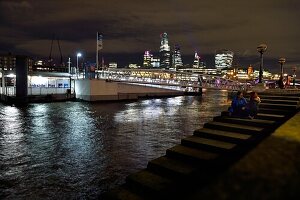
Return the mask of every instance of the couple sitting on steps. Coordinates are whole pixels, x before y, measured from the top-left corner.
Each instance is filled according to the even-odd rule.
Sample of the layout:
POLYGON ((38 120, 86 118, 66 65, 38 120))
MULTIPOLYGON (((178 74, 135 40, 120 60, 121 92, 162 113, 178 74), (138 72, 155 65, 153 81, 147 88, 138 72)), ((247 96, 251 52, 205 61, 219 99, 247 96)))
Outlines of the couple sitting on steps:
POLYGON ((243 97, 243 93, 244 92, 238 91, 236 95, 232 101, 231 106, 228 110, 230 116, 238 117, 247 118, 253 119, 257 114, 258 110, 258 105, 261 101, 256 92, 251 92, 249 102, 243 97))

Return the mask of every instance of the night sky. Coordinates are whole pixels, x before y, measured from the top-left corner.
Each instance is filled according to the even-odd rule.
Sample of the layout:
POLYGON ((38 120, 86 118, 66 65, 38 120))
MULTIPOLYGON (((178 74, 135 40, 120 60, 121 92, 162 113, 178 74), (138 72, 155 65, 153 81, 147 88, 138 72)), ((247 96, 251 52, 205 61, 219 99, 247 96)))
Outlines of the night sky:
MULTIPOLYGON (((74 60, 77 51, 81 51, 84 55, 85 60, 95 62, 96 38, 96 31, 103 33, 103 54, 106 62, 118 62, 121 66, 130 63, 137 63, 141 64, 144 51, 149 49, 154 53, 159 52, 160 36, 162 32, 168 32, 170 45, 180 44, 184 63, 192 63, 194 51, 197 50, 209 67, 214 65, 213 55, 217 49, 228 49, 235 52, 235 63, 246 66, 252 64, 258 69, 259 55, 255 47, 262 43, 266 43, 268 47, 265 57, 265 67, 274 72, 279 71, 280 66, 277 62, 280 57, 285 57, 287 61, 285 67, 290 74, 292 67, 296 66, 299 75, 300 67, 300 47, 299 43, 300 29, 300 0, 253 0, 249 1, 237 0, 226 1, 220 0, 201 1, 197 0, 153 0, 149 1, 133 0, 91 0, 87 1, 77 0, 0 0, 0 53, 26 54, 36 58, 48 58, 53 34, 60 38, 62 51, 65 61, 69 55, 74 60)), ((52 50, 55 57, 60 53, 56 44, 52 50)))

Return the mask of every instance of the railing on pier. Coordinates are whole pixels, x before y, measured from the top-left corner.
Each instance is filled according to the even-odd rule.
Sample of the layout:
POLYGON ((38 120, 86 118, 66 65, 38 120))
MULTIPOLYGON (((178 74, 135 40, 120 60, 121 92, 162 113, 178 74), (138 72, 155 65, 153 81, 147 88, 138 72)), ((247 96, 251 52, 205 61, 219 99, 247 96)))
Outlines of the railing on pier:
MULTIPOLYGON (((26 93, 30 96, 31 95, 41 95, 58 94, 66 94, 68 93, 73 94, 74 92, 74 88, 69 89, 71 88, 52 87, 28 87, 28 92, 26 93)), ((0 94, 2 94, 8 96, 15 96, 16 94, 16 87, 12 86, 10 86, 3 88, 4 87, 0 87, 0 94)))

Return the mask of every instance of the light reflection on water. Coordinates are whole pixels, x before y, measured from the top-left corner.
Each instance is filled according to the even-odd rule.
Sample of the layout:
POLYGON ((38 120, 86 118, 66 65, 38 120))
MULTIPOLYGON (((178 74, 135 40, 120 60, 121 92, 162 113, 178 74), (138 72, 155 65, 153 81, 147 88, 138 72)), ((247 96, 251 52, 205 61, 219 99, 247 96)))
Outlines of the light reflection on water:
POLYGON ((96 198, 104 191, 122 183, 127 175, 146 167, 148 161, 165 154, 165 150, 179 143, 181 138, 187 135, 191 135, 195 129, 199 128, 214 116, 219 115, 221 110, 225 110, 228 105, 227 93, 223 91, 206 91, 202 97, 178 97, 158 99, 141 100, 133 102, 95 103, 96 104, 77 102, 38 104, 32 104, 25 108, 19 108, 1 105, 0 106, 0 196, 9 199, 24 198, 33 199, 48 198, 52 199, 71 198, 96 198))

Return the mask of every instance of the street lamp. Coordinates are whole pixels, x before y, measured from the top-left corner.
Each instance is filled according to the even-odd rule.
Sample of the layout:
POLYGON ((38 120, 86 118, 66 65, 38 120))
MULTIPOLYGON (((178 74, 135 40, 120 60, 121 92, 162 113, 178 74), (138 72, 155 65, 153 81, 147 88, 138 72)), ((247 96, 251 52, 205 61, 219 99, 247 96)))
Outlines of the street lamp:
POLYGON ((260 63, 259 78, 259 83, 262 83, 263 71, 263 54, 266 50, 267 49, 267 45, 265 44, 260 44, 257 48, 257 50, 260 54, 260 63))
POLYGON ((77 80, 78 78, 79 71, 78 62, 78 58, 82 56, 82 54, 81 53, 77 53, 77 64, 76 68, 77 74, 77 80))
POLYGON ((278 60, 278 64, 279 62, 281 67, 280 70, 280 78, 278 82, 279 88, 282 89, 284 88, 283 77, 283 64, 285 63, 286 59, 285 58, 281 58, 278 60))
POLYGON ((286 61, 286 59, 284 58, 279 58, 278 63, 280 63, 281 68, 280 69, 280 75, 282 79, 283 77, 283 65, 286 61))
POLYGON ((296 85, 295 87, 296 79, 296 67, 293 67, 293 86, 295 89, 296 85))

